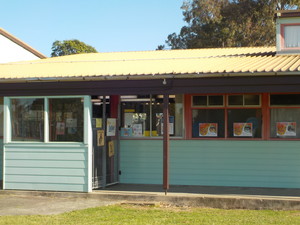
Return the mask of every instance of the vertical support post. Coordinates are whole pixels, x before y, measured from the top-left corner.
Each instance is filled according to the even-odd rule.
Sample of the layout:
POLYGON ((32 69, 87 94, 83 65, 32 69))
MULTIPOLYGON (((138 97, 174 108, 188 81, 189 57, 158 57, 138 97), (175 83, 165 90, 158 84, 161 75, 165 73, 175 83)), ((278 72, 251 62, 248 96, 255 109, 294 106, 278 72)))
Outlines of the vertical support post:
POLYGON ((119 151, 119 111, 118 111, 120 96, 118 95, 111 95, 110 98, 110 118, 116 118, 116 133, 114 137, 111 137, 111 141, 114 141, 115 147, 115 152, 114 156, 110 158, 111 178, 110 176, 111 183, 114 183, 118 181, 119 167, 119 155, 118 157, 119 151))
POLYGON ((107 156, 106 154, 107 150, 106 135, 106 128, 107 130, 106 123, 106 96, 103 96, 102 101, 103 110, 102 111, 102 124, 104 132, 104 144, 102 154, 102 188, 105 188, 106 186, 106 179, 107 181, 106 174, 107 174, 106 167, 106 160, 107 156))
POLYGON ((169 103, 169 96, 168 94, 164 94, 163 103, 163 189, 165 190, 165 194, 167 194, 167 192, 169 189, 169 111, 168 107, 169 103))

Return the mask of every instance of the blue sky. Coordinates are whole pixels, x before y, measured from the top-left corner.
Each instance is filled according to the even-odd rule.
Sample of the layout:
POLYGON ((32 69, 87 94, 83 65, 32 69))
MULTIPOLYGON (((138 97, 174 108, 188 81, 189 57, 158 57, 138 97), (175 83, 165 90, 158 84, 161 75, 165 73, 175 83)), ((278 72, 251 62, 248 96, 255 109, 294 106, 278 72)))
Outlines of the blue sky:
POLYGON ((18 38, 22 40, 44 54, 50 57, 52 43, 56 40, 61 40, 78 39, 94 47, 100 52, 132 51, 155 50, 158 45, 163 44, 169 34, 174 32, 178 33, 184 24, 181 7, 184 0, 76 0, 1 0, 0 26, 18 38))

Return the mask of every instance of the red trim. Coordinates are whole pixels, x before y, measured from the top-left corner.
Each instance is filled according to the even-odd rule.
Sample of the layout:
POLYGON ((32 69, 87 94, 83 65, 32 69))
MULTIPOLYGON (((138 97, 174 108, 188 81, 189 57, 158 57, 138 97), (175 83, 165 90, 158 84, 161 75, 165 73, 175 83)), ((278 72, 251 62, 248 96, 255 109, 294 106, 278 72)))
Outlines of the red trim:
POLYGON ((284 34, 285 29, 284 28, 288 26, 300 26, 300 23, 291 23, 287 24, 281 24, 280 27, 280 50, 300 50, 300 47, 291 47, 289 48, 285 47, 285 32, 284 34))
POLYGON ((268 106, 269 106, 269 94, 265 93, 263 93, 262 96, 262 115, 262 139, 267 141, 270 135, 270 110, 268 106))
POLYGON ((186 139, 191 139, 192 137, 192 106, 191 108, 192 102, 192 95, 188 94, 186 95, 184 95, 184 112, 185 118, 184 118, 186 134, 186 139))
MULTIPOLYGON (((263 113, 263 105, 268 105, 268 94, 263 98, 261 93, 237 93, 235 94, 189 94, 185 95, 185 111, 187 116, 185 116, 186 139, 195 140, 264 140, 264 137, 267 137, 263 124, 262 125, 262 138, 242 138, 228 137, 228 109, 262 109, 262 115, 263 113), (196 137, 192 137, 192 110, 194 110, 195 109, 224 109, 224 133, 225 137, 200 138, 196 137), (261 105, 259 106, 227 106, 228 100, 228 96, 237 95, 260 95, 260 101, 261 105), (203 106, 196 107, 198 106, 192 106, 192 96, 208 96, 211 95, 219 95, 224 97, 224 106, 215 106, 217 107, 209 106, 203 106), (267 102, 262 103, 264 102, 267 98, 267 102)), ((267 121, 269 120, 268 118, 267 121)))

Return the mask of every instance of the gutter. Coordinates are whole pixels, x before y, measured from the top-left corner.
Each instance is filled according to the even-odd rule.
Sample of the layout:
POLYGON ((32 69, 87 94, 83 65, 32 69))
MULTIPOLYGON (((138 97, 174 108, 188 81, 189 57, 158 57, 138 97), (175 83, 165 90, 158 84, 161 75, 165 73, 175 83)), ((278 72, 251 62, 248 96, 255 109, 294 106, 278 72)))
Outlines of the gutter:
POLYGON ((110 75, 102 76, 89 76, 67 77, 62 77, 32 78, 4 79, 0 79, 0 83, 20 83, 43 82, 58 82, 89 81, 104 81, 111 80, 109 81, 116 80, 114 81, 121 80, 147 80, 170 79, 184 79, 207 78, 216 78, 221 77, 219 78, 230 77, 254 77, 271 76, 269 77, 276 76, 300 76, 300 72, 262 72, 256 73, 258 72, 232 73, 227 73, 208 73, 204 74, 200 73, 186 74, 168 74, 136 75, 116 75, 108 76, 110 75))

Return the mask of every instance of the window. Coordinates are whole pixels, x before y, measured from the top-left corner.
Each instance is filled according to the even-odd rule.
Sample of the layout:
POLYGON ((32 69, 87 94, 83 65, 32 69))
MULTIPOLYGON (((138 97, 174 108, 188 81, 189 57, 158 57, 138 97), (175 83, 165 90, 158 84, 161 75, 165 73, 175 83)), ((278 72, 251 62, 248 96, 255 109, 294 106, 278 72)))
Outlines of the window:
POLYGON ((192 128, 191 136, 194 138, 262 138, 262 120, 261 99, 260 95, 252 94, 243 94, 241 95, 214 95, 192 96, 192 107, 191 111, 192 115, 192 128), (224 102, 225 96, 227 100, 226 105, 224 102))
POLYGON ((49 99, 49 122, 50 134, 49 141, 68 141, 83 142, 83 98, 67 98, 65 99, 49 99))
POLYGON ((228 98, 228 106, 260 106, 260 95, 229 95, 228 98))
POLYGON ((193 109, 192 112, 193 119, 192 124, 193 124, 192 131, 192 137, 209 137, 207 138, 216 137, 220 137, 224 138, 225 136, 225 122, 224 117, 225 113, 224 109, 193 109))
POLYGON ((300 25, 296 25, 297 24, 293 25, 283 25, 284 39, 284 48, 299 48, 300 46, 300 25))
POLYGON ((198 106, 204 106, 202 107, 211 106, 222 106, 224 105, 224 101, 223 96, 221 96, 215 95, 217 96, 212 95, 210 96, 192 96, 193 106, 197 107, 198 106))
POLYGON ((273 138, 300 138, 300 94, 270 94, 270 112, 271 116, 270 121, 271 128, 270 132, 271 132, 270 136, 273 138))
POLYGON ((84 112, 83 108, 84 98, 72 98, 66 97, 62 98, 54 97, 56 98, 45 97, 43 98, 10 98, 11 137, 11 141, 20 141, 43 142, 45 141, 45 135, 49 141, 62 142, 62 141, 83 142, 84 112), (49 130, 45 131, 44 127, 45 123, 49 123, 49 130), (45 118, 45 113, 50 116, 45 118))
POLYGON ((12 141, 43 141, 44 137, 44 99, 40 98, 27 98, 25 99, 11 99, 11 115, 12 137, 12 141))
MULTIPOLYGON (((163 95, 135 95, 133 96, 121 96, 121 103, 122 121, 121 136, 126 137, 158 137, 163 135, 163 95)), ((169 132, 171 136, 183 136, 183 95, 169 95, 169 132)))

